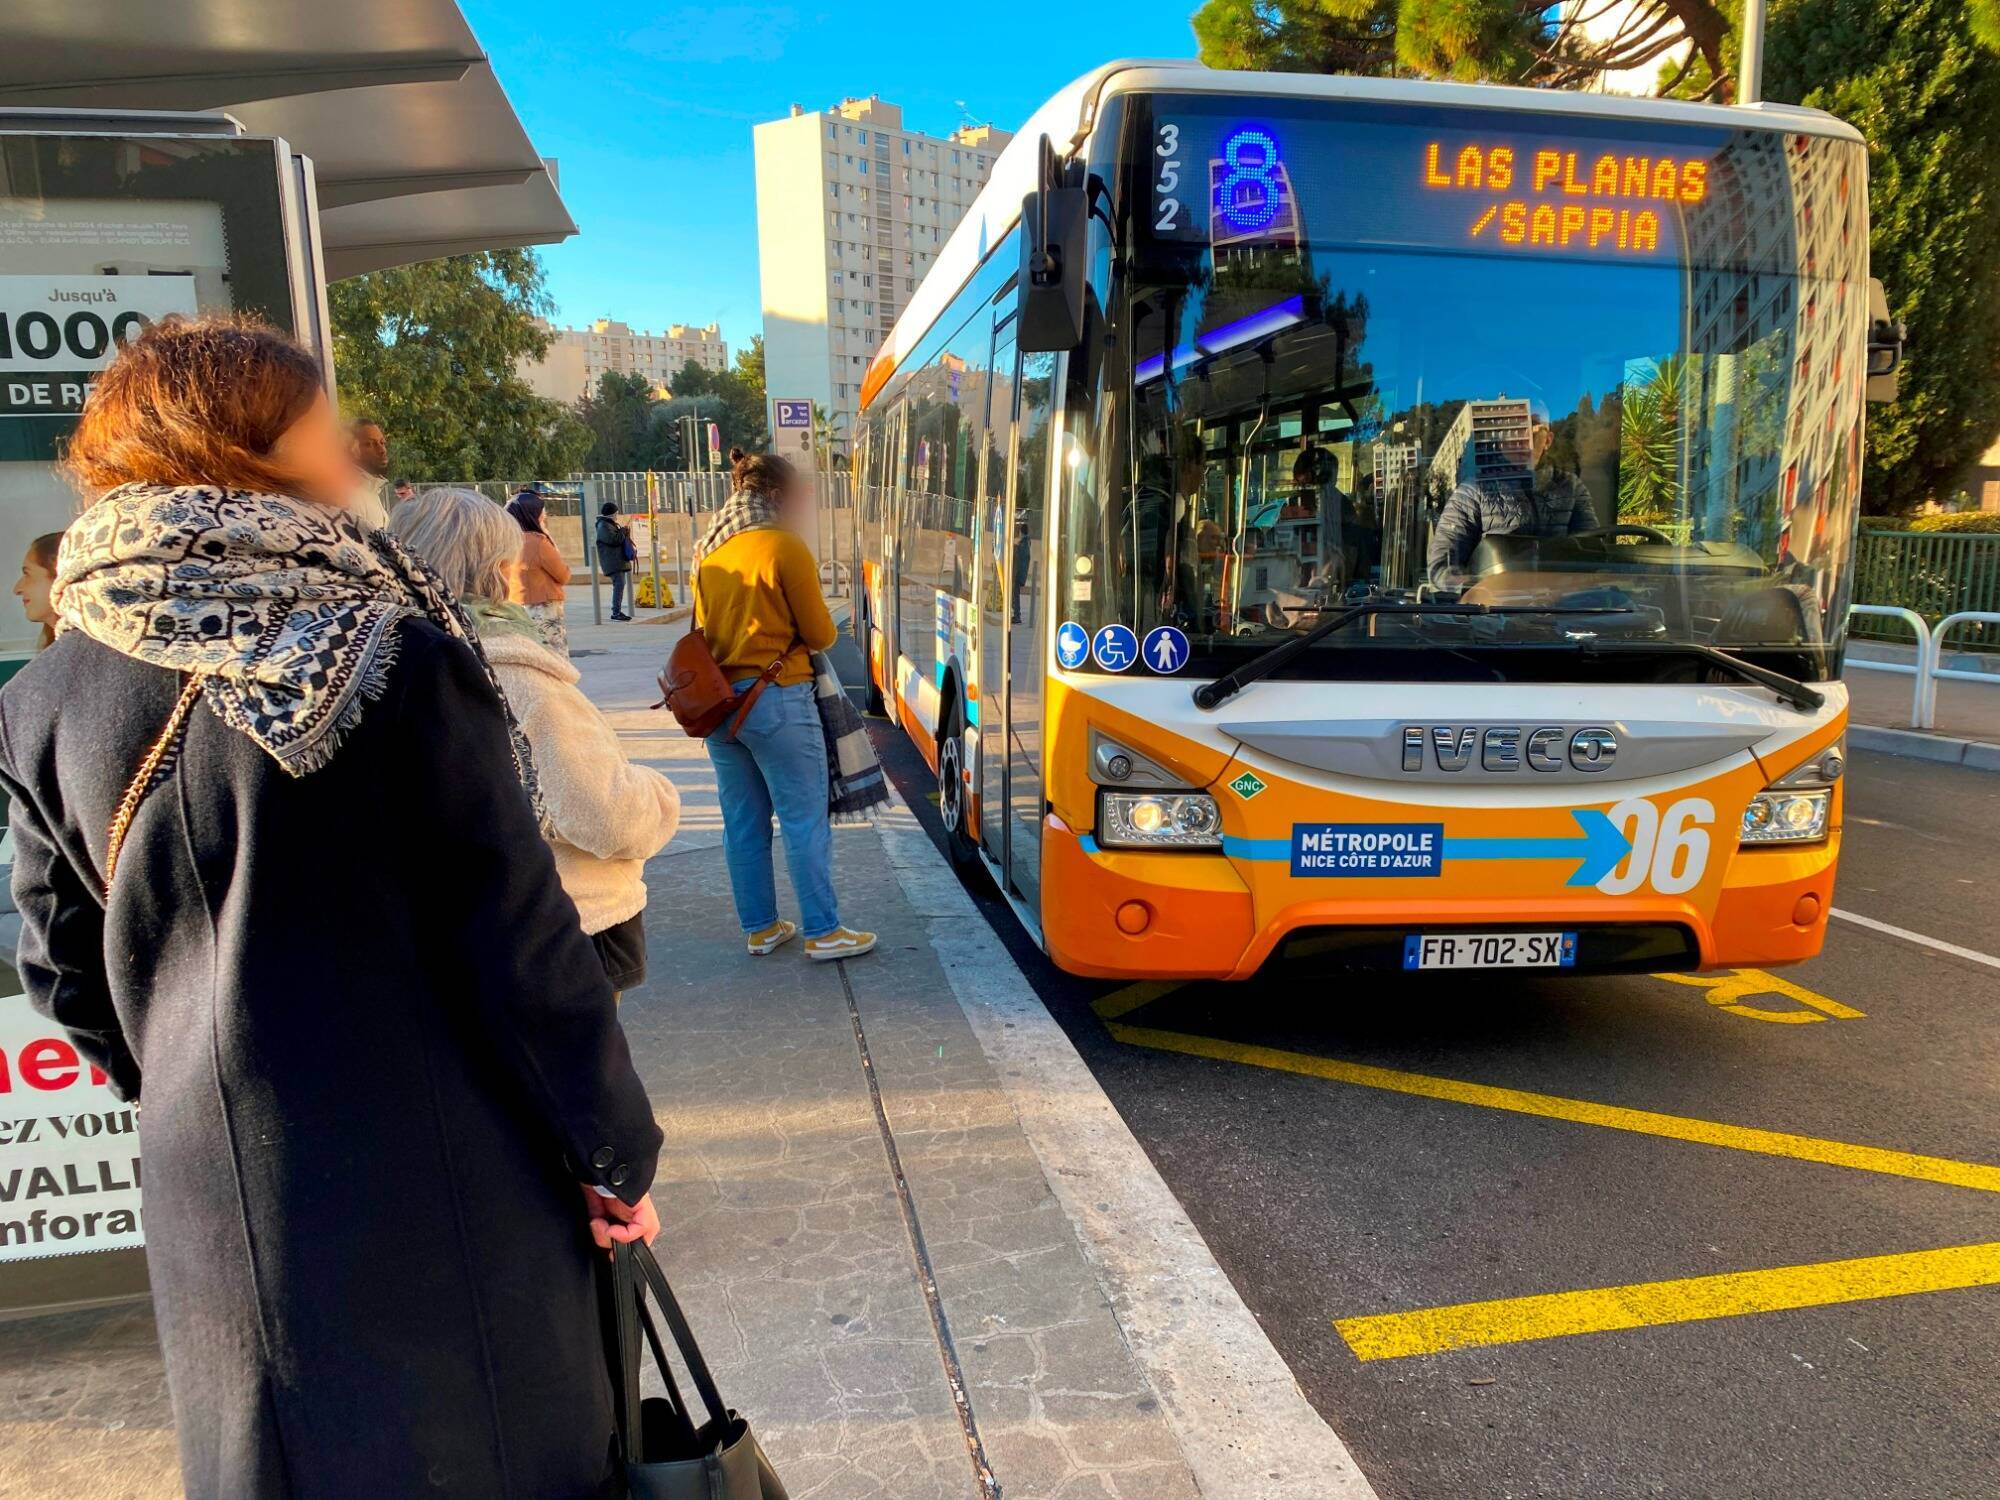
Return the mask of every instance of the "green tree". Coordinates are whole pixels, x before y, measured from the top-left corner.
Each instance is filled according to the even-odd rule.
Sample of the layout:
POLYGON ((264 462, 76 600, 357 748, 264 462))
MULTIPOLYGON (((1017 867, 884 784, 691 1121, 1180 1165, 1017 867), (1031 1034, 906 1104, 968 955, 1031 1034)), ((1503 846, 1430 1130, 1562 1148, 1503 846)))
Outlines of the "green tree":
POLYGON ((766 389, 765 351, 763 335, 752 335, 748 345, 738 350, 735 360, 734 373, 762 394, 766 389))
POLYGON ((690 358, 680 371, 668 381, 668 388, 674 397, 697 396, 712 393, 717 380, 726 378, 726 373, 720 374, 711 371, 690 358))
POLYGON ((812 429, 815 451, 836 464, 843 458, 847 436, 847 417, 843 414, 832 414, 820 403, 812 403, 812 429))
POLYGON ((592 436, 583 467, 593 471, 623 471, 655 466, 639 462, 639 456, 649 443, 653 408, 658 405, 648 381, 643 375, 606 371, 600 378, 597 388, 578 401, 575 412, 592 436))
POLYGON ((1864 491, 1870 511, 1906 511, 1949 486, 2000 430, 2000 183, 2000 62, 1991 47, 2000 37, 1993 0, 1968 6, 1964 0, 1775 0, 1765 56, 1768 96, 1827 109, 1858 128, 1870 143, 1871 273, 1884 281, 1894 313, 1909 325, 1910 349, 1896 402, 1869 411, 1864 491))
POLYGON ((348 411, 366 411, 386 426, 396 474, 428 481, 567 475, 575 470, 592 444, 592 434, 573 409, 535 394, 518 373, 519 362, 545 353, 550 336, 534 321, 551 311, 540 260, 531 250, 507 249, 418 263, 335 282, 329 289, 336 377, 348 411))
POLYGON ((1618 522, 1659 527, 1681 521, 1683 487, 1681 476, 1683 403, 1685 366, 1681 358, 1668 358, 1653 365, 1643 378, 1628 381, 1622 393, 1619 433, 1618 522))
POLYGON ((1621 8, 1595 3, 1553 6, 1545 0, 1206 0, 1192 18, 1202 60, 1212 66, 1375 75, 1406 74, 1575 88, 1605 73, 1632 69, 1680 53, 1706 68, 1711 93, 1726 98, 1731 82, 1723 49, 1731 27, 1726 11, 1710 0, 1635 0, 1621 8))

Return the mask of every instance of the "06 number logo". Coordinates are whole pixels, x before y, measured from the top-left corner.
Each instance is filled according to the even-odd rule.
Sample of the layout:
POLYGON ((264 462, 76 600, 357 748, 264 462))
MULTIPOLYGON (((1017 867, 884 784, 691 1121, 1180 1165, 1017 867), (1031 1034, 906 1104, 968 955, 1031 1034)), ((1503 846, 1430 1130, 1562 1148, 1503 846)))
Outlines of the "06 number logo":
POLYGON ((1649 799, 1631 798, 1614 805, 1606 816, 1631 845, 1630 853, 1596 887, 1609 895, 1631 894, 1649 882, 1661 894, 1680 895, 1694 888, 1702 879, 1711 847, 1709 828, 1715 816, 1712 804, 1703 798, 1686 798, 1673 803, 1664 813, 1649 799))

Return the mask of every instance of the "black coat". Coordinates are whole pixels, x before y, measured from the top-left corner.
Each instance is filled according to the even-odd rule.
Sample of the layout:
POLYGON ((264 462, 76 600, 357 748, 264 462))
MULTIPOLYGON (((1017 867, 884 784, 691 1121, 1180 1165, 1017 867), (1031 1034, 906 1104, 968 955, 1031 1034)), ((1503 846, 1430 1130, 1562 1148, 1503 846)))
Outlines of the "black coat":
POLYGON ((579 1180, 599 1181, 635 1203, 651 1182, 660 1135, 630 1059, 606 981, 514 775, 500 704, 469 650, 427 623, 405 623, 390 684, 328 767, 296 779, 203 707, 191 714, 182 755, 136 816, 107 906, 99 895, 108 828, 121 793, 176 700, 177 677, 67 632, 0 691, 0 781, 11 800, 26 992, 142 1109, 145 1227, 155 1302, 190 1500, 440 1495, 555 1500, 617 1492, 609 1396, 579 1180))
POLYGON ((600 516, 596 522, 595 539, 600 570, 608 575, 630 571, 632 564, 625 551, 630 535, 627 529, 612 518, 600 516))

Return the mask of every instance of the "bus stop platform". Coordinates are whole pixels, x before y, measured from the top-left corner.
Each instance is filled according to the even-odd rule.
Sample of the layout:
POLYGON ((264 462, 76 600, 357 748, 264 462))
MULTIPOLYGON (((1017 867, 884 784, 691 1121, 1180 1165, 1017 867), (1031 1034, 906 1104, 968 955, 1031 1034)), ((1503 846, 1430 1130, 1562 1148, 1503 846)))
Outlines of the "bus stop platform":
MULTIPOLYGON (((682 626, 592 625, 587 608, 571 611, 571 647, 586 690, 612 718, 631 757, 664 769, 683 794, 681 830, 648 868, 649 982, 625 994, 621 1014, 667 1140, 654 1190, 665 1229, 658 1246, 727 1400, 750 1417, 791 1495, 826 1500, 1194 1500, 1362 1500, 1373 1495, 1340 1440, 1313 1409, 1135 1139, 907 808, 894 805, 879 825, 835 831, 835 869, 844 920, 880 932, 876 953, 840 964, 810 964, 796 944, 762 959, 746 954, 728 896, 720 814, 706 752, 652 704, 655 675, 682 626)), ((154 1500, 179 1494, 171 1420, 147 1305, 141 1302, 0 1324, 0 1498, 63 1494, 74 1500, 154 1500)))
MULTIPOLYGON (((1994 671, 1990 681, 1937 680, 1934 726, 1923 731, 1912 728, 1912 699, 1916 681, 1911 676, 1854 666, 1856 659, 1887 661, 1907 665, 1914 660, 1913 648, 1859 640, 1849 644, 1849 662, 1844 678, 1850 697, 1849 744, 1854 747, 1989 771, 2000 771, 2000 671, 1994 671)), ((1984 672, 2000 662, 1982 654, 1950 652, 1944 666, 1984 672)))

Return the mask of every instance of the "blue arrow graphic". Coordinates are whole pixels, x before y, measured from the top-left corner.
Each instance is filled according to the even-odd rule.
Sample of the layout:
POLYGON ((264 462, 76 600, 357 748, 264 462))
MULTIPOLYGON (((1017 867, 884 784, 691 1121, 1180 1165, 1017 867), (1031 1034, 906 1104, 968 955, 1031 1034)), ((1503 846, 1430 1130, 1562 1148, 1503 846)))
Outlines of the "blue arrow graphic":
POLYGON ((1571 814, 1583 832, 1581 838, 1446 838, 1443 849, 1444 859, 1553 859, 1578 858, 1581 862, 1565 884, 1572 886, 1593 886, 1611 872, 1633 850, 1631 842, 1601 809, 1572 809, 1571 814))
MULTIPOLYGON (((1565 884, 1576 887, 1594 886, 1614 869, 1632 852, 1632 843, 1603 811, 1595 809, 1570 809, 1582 833, 1577 837, 1511 837, 1444 838, 1441 851, 1443 860, 1512 860, 1575 859, 1580 862, 1565 884)), ((1293 854, 1290 839, 1252 839, 1224 836, 1224 854, 1234 859, 1254 861, 1289 861, 1293 854)))

